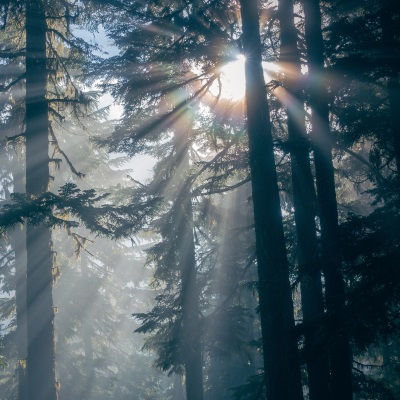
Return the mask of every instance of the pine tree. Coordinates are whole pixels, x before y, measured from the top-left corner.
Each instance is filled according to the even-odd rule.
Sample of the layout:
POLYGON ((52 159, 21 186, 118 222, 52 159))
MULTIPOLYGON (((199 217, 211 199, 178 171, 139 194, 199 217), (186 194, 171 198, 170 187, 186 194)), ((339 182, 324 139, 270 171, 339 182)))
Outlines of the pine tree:
MULTIPOLYGON (((48 195, 50 180, 49 162, 58 163, 59 159, 49 157, 49 136, 52 135, 52 142, 56 152, 60 153, 75 173, 79 174, 70 162, 66 153, 61 150, 54 130, 50 122, 51 118, 63 119, 62 115, 69 106, 76 115, 79 111, 78 105, 89 101, 75 85, 67 67, 72 64, 76 67, 79 63, 78 59, 83 53, 81 43, 68 39, 70 23, 73 18, 68 3, 62 5, 55 3, 50 5, 43 1, 28 1, 5 5, 5 13, 11 16, 5 20, 7 30, 12 16, 17 21, 25 18, 26 22, 25 36, 26 48, 13 51, 12 47, 2 52, 2 56, 13 60, 25 56, 25 71, 2 87, 4 91, 12 89, 24 79, 26 83, 25 133, 11 135, 10 140, 25 138, 26 170, 26 196, 19 196, 33 202, 48 195), (64 58, 66 45, 69 49, 68 58, 64 58), (65 15, 60 14, 65 7, 65 15), (57 25, 58 20, 65 22, 57 25)), ((56 389, 54 363, 54 338, 52 288, 54 273, 51 233, 49 225, 36 223, 40 217, 33 215, 34 223, 28 220, 26 244, 27 248, 26 304, 28 346, 27 357, 27 378, 31 398, 56 398, 56 389)), ((23 344, 24 330, 23 307, 19 306, 17 310, 19 324, 16 328, 23 344)), ((23 276, 18 269, 19 278, 18 285, 23 288, 23 276)), ((17 306, 21 303, 18 299, 23 297, 18 289, 17 306)), ((21 33, 18 42, 20 46, 24 39, 21 33)), ((23 255, 22 250, 18 250, 18 256, 23 255)), ((19 363, 24 366, 24 356, 19 363)), ((24 383, 21 375, 20 384, 24 383)), ((21 387, 20 397, 24 392, 21 387)), ((21 217, 16 218, 21 221, 21 217)))
POLYGON ((291 160, 294 212, 297 236, 297 250, 303 321, 305 334, 305 354, 308 376, 309 395, 311 400, 316 399, 328 398, 329 365, 319 337, 323 333, 322 325, 324 310, 320 263, 318 252, 315 220, 316 212, 316 198, 310 164, 310 148, 305 125, 304 97, 303 92, 300 53, 298 46, 297 32, 294 23, 293 1, 280 0, 279 5, 280 39, 280 62, 284 75, 284 85, 287 111, 287 125, 291 160))
MULTIPOLYGON (((42 225, 37 227, 27 226, 27 331, 28 337, 27 370, 30 399, 34 400, 57 399, 55 380, 54 316, 52 295, 53 269, 51 241, 51 233, 49 228, 42 225)), ((46 38, 47 28, 45 10, 45 4, 41 1, 27 1, 26 6, 26 142, 26 192, 29 196, 38 197, 48 190, 49 180, 49 138, 48 102, 46 98, 47 86, 47 69, 46 38)))
POLYGON ((331 398, 352 399, 352 358, 348 335, 343 329, 343 317, 345 302, 345 290, 343 278, 341 274, 341 254, 338 227, 338 217, 334 171, 332 159, 332 148, 334 141, 330 130, 329 119, 329 111, 324 66, 324 48, 321 23, 321 14, 319 1, 304 0, 305 34, 307 49, 308 70, 310 79, 310 99, 313 149, 314 153, 320 224, 323 267, 325 279, 325 292, 327 309, 329 320, 328 331, 336 333, 329 350, 330 356, 331 380, 331 398))
POLYGON ((382 49, 384 64, 387 76, 387 88, 389 100, 390 114, 390 127, 395 159, 398 172, 400 169, 400 136, 399 132, 400 120, 400 86, 399 77, 400 69, 398 59, 399 55, 398 31, 396 24, 400 14, 400 10, 397 4, 387 0, 382 0, 380 14, 380 23, 382 31, 382 49))
POLYGON ((260 309, 266 386, 268 399, 302 399, 302 390, 296 338, 294 332, 294 319, 288 265, 282 221, 272 141, 269 112, 266 94, 266 88, 261 63, 261 49, 257 1, 241 1, 241 8, 243 39, 243 50, 246 57, 246 98, 249 145, 249 158, 252 184, 259 284, 260 309))

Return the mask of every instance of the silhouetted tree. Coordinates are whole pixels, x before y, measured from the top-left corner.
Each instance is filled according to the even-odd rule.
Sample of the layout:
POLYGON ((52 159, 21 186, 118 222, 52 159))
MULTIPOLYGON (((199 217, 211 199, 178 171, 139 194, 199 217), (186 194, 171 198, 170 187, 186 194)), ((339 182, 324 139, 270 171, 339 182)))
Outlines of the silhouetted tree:
POLYGON ((332 155, 332 149, 334 141, 330 130, 326 75, 324 67, 324 48, 322 32, 320 4, 318 0, 304 0, 305 28, 309 82, 312 132, 311 136, 313 145, 319 213, 321 232, 321 252, 325 282, 325 296, 329 321, 328 330, 335 333, 329 350, 331 374, 331 399, 340 398, 344 400, 352 400, 352 358, 348 335, 343 329, 343 317, 345 302, 345 291, 344 282, 341 272, 341 254, 338 227, 338 216, 332 155))
POLYGON ((241 9, 243 37, 243 50, 246 57, 245 71, 246 79, 246 99, 249 146, 249 154, 254 210, 259 287, 260 308, 265 376, 268 399, 303 399, 296 337, 294 333, 294 319, 288 265, 281 213, 274 157, 269 111, 266 94, 266 89, 261 62, 261 47, 257 1, 241 1, 241 9))
POLYGON ((328 355, 322 345, 324 307, 321 277, 321 270, 318 250, 315 218, 316 214, 316 197, 313 178, 310 165, 310 147, 305 124, 304 93, 304 80, 301 73, 301 63, 297 32, 294 21, 293 1, 279 0, 280 43, 280 63, 284 76, 283 84, 286 92, 282 94, 287 109, 287 126, 291 159, 291 171, 292 179, 294 212, 297 236, 297 255, 301 293, 301 300, 305 339, 305 357, 307 366, 309 394, 311 400, 316 399, 328 398, 329 388, 329 372, 328 355))

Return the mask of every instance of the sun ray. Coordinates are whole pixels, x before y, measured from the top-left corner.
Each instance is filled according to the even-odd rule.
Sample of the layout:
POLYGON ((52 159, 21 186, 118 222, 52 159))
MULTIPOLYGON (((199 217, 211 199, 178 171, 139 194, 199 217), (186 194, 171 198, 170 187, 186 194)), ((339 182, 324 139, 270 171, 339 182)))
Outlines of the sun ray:
POLYGON ((219 96, 225 99, 238 102, 244 98, 245 90, 245 80, 244 76, 245 56, 241 54, 237 56, 236 60, 226 64, 220 68, 220 79, 215 81, 210 87, 210 91, 215 97, 219 96))

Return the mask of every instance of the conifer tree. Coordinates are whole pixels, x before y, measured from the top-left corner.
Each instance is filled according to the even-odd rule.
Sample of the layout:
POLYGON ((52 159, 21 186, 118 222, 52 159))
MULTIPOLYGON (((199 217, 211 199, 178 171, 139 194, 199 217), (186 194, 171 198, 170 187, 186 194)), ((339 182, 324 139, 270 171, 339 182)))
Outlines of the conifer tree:
MULTIPOLYGON (((29 1, 4 5, 5 15, 11 15, 5 21, 5 27, 9 24, 11 16, 17 20, 25 20, 25 30, 20 33, 19 44, 26 42, 26 47, 15 51, 11 47, 3 52, 2 56, 12 59, 25 58, 25 73, 21 72, 16 78, 1 89, 9 90, 25 79, 26 92, 25 101, 25 133, 11 135, 10 140, 25 138, 26 200, 34 202, 47 195, 50 183, 50 162, 59 163, 59 159, 49 157, 49 135, 56 151, 63 156, 73 171, 79 175, 70 162, 66 153, 61 150, 53 129, 50 123, 51 116, 62 120, 62 113, 71 105, 74 112, 78 112, 78 105, 86 100, 82 93, 74 84, 66 65, 71 63, 77 66, 77 57, 72 54, 81 51, 81 42, 68 39, 70 23, 73 17, 68 3, 61 4, 57 3, 50 4, 45 1, 29 1), (63 46, 69 47, 68 58, 64 59, 63 46), (58 19, 65 23, 57 25, 58 19)), ((54 279, 53 253, 50 226, 43 223, 38 225, 38 215, 33 215, 34 222, 28 221, 26 242, 27 254, 26 298, 27 308, 27 356, 26 365, 30 399, 56 399, 55 367, 52 286, 54 279)), ((23 308, 18 307, 19 312, 17 329, 19 337, 24 337, 23 308)), ((20 366, 25 364, 22 356, 20 366)), ((17 256, 23 255, 22 249, 17 256)), ((20 390, 21 397, 25 390, 20 390)), ((22 375, 19 382, 23 383, 22 375)), ((16 218, 21 221, 21 217, 16 218)))
POLYGON ((388 0, 381 0, 380 23, 382 31, 382 50, 384 63, 387 76, 387 88, 389 100, 390 114, 390 127, 395 160, 398 174, 400 170, 400 135, 399 131, 400 121, 400 84, 399 79, 400 69, 398 60, 399 56, 398 30, 396 24, 400 15, 400 9, 396 3, 388 0))
POLYGON ((252 186, 258 269, 260 308, 265 376, 267 392, 267 398, 272 400, 279 399, 291 400, 303 398, 296 338, 294 332, 294 319, 288 265, 275 166, 269 111, 266 94, 266 87, 262 71, 258 8, 256 1, 241 1, 241 10, 243 37, 243 50, 246 57, 245 73, 246 77, 246 99, 249 146, 249 158, 252 186))
MULTIPOLYGON (((51 233, 49 228, 42 225, 37 227, 27 226, 27 331, 28 337, 27 370, 30 399, 35 400, 44 399, 53 400, 57 399, 55 377, 55 360, 54 315, 52 295, 53 269, 51 241, 51 233)), ((49 180, 49 129, 48 102, 46 97, 47 87, 47 63, 46 44, 47 26, 44 2, 28 0, 26 4, 26 153, 26 193, 34 198, 40 196, 48 190, 49 180)))
POLYGON ((324 47, 322 33, 320 3, 316 0, 304 0, 305 34, 307 49, 308 70, 310 79, 310 99, 313 149, 314 153, 319 214, 321 231, 321 254, 325 279, 325 296, 329 321, 328 332, 336 332, 329 350, 331 374, 331 391, 330 398, 348 400, 352 400, 352 358, 348 335, 343 328, 343 317, 345 302, 345 290, 343 277, 341 273, 341 255, 338 225, 338 215, 332 154, 332 149, 334 142, 329 123, 329 108, 327 95, 326 76, 324 68, 324 47))
POLYGON ((305 337, 305 354, 308 376, 309 395, 311 400, 316 399, 328 398, 329 367, 327 354, 321 345, 322 325, 324 310, 320 262, 318 252, 315 220, 316 212, 316 198, 310 164, 310 147, 306 131, 305 122, 304 96, 303 91, 300 54, 298 47, 297 31, 294 22, 293 1, 279 0, 280 43, 280 62, 284 75, 284 87, 287 92, 281 96, 286 99, 287 119, 287 126, 291 159, 291 168, 293 192, 294 214, 296 223, 298 264, 300 278, 302 311, 305 337))

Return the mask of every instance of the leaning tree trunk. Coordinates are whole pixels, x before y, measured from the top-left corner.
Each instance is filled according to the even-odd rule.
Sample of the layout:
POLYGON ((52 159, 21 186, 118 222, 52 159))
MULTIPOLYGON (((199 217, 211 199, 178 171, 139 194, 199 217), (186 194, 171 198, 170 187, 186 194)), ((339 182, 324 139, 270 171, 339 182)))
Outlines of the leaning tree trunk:
POLYGON ((398 7, 392 0, 382 0, 381 16, 382 38, 383 58, 385 66, 387 70, 388 80, 387 85, 390 113, 390 126, 396 164, 397 170, 397 175, 400 175, 399 170, 400 172, 400 84, 399 80, 400 66, 399 58, 400 54, 399 48, 399 43, 395 37, 393 15, 396 13, 393 6, 398 7))
POLYGON ((317 186, 321 234, 321 241, 323 268, 325 279, 325 294, 329 321, 328 326, 328 334, 335 332, 332 342, 329 347, 331 378, 331 390, 330 399, 352 400, 352 357, 349 342, 349 338, 345 331, 343 317, 345 305, 345 289, 344 282, 341 272, 341 255, 338 228, 338 215, 332 154, 333 139, 329 124, 329 110, 326 85, 324 81, 324 72, 323 41, 321 25, 321 13, 318 0, 304 0, 305 28, 310 86, 310 102, 312 113, 311 122, 317 186))
POLYGON ((185 371, 186 383, 186 396, 188 400, 203 400, 204 397, 202 363, 202 352, 200 330, 199 288, 197 281, 197 265, 195 255, 195 241, 193 228, 193 214, 191 192, 191 188, 186 175, 190 168, 188 151, 189 147, 187 132, 186 130, 178 127, 174 137, 177 156, 176 165, 176 176, 174 177, 179 185, 177 197, 175 203, 180 211, 176 214, 180 221, 175 221, 178 225, 178 238, 179 242, 177 250, 179 267, 181 278, 181 301, 182 319, 183 359, 185 371))
POLYGON ((307 367, 309 394, 310 400, 329 399, 329 365, 328 354, 321 351, 321 326, 324 315, 324 308, 320 264, 318 258, 316 228, 315 220, 316 212, 316 197, 313 178, 311 170, 309 152, 310 148, 305 126, 305 114, 300 55, 297 44, 297 33, 294 21, 293 0, 279 0, 278 16, 280 24, 280 62, 284 75, 284 87, 286 91, 283 95, 287 108, 287 121, 291 162, 294 209, 294 214, 296 226, 298 262, 300 281, 302 311, 305 336, 305 358, 307 367))
POLYGON ((268 400, 297 400, 303 398, 297 344, 294 328, 294 318, 288 267, 277 180, 266 90, 261 61, 261 46, 257 0, 240 0, 243 36, 243 49, 246 56, 245 73, 246 83, 247 123, 249 142, 249 155, 254 213, 259 286, 259 295, 265 378, 268 400))
MULTIPOLYGON (((30 400, 53 400, 57 398, 55 380, 54 315, 52 293, 52 260, 51 233, 49 228, 43 225, 27 226, 27 323, 28 345, 27 368, 30 400)), ((49 180, 48 132, 49 128, 48 111, 48 103, 46 99, 47 74, 46 67, 46 22, 44 1, 40 0, 27 0, 26 5, 26 152, 26 192, 32 198, 36 198, 43 194, 48 188, 49 180)))

